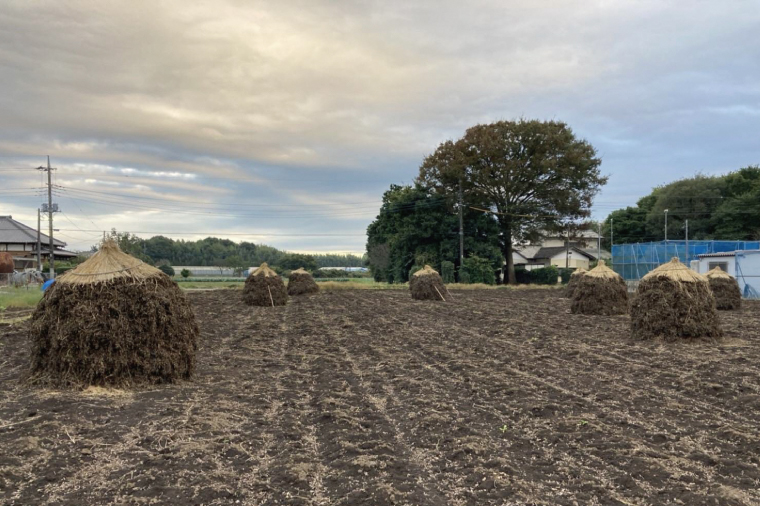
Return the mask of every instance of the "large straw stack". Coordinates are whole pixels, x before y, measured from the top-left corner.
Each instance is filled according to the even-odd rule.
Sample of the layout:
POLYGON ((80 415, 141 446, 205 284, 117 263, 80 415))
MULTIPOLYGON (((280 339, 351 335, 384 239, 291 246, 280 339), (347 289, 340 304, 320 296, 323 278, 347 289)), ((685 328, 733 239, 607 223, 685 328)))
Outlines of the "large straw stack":
POLYGON ((264 262, 246 280, 243 292, 243 299, 246 304, 254 306, 281 306, 286 305, 288 297, 287 289, 281 277, 264 262))
POLYGON ((571 275, 567 285, 565 289, 564 297, 567 298, 572 299, 573 295, 575 292, 582 276, 588 272, 585 268, 577 268, 571 275))
POLYGON ((13 258, 11 253, 4 252, 0 252, 0 274, 9 274, 14 272, 14 265, 13 258))
POLYGON ((410 291, 413 299, 420 300, 432 300, 445 301, 445 295, 447 291, 441 277, 438 272, 428 265, 425 265, 424 268, 419 270, 413 274, 410 280, 410 291))
POLYGON ((192 310, 182 290, 167 276, 159 270, 121 251, 113 240, 106 240, 95 254, 76 268, 61 275, 51 287, 46 290, 31 319, 31 365, 29 378, 30 383, 56 387, 114 386, 122 387, 146 383, 164 383, 189 378, 194 371, 199 330, 192 310))
POLYGON ((742 300, 741 293, 737 280, 724 271, 717 265, 715 268, 709 271, 706 275, 716 303, 716 308, 720 310, 731 310, 740 309, 742 300))
POLYGON ((717 338, 722 335, 713 295, 706 277, 691 270, 674 257, 670 262, 662 265, 643 277, 632 300, 631 309, 631 327, 633 337, 639 339, 650 339, 659 338, 667 340, 676 340, 680 338, 717 338))
POLYGON ((571 312, 575 314, 600 315, 613 315, 628 314, 628 300, 627 287, 622 277, 607 266, 601 259, 597 267, 580 276, 572 297, 571 306, 571 312))
POLYGON ((288 295, 292 296, 304 294, 311 294, 319 292, 319 287, 309 272, 302 268, 300 268, 291 272, 288 278, 287 293, 288 295))

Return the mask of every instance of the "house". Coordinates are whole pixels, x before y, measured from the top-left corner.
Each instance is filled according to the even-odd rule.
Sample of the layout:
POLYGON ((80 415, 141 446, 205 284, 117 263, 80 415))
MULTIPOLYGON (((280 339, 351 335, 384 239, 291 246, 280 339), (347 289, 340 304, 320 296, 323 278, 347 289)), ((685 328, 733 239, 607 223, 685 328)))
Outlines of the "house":
MULTIPOLYGON (((15 220, 10 216, 0 216, 0 251, 12 253, 14 263, 14 267, 18 270, 37 267, 37 230, 15 220)), ((77 254, 63 249, 67 243, 54 238, 54 259, 59 261, 78 256, 77 254)), ((49 242, 49 235, 40 234, 41 250, 41 255, 43 262, 50 257, 49 242)))
POLYGON ((691 262, 691 268, 702 274, 706 273, 716 267, 720 267, 724 271, 736 278, 743 296, 747 298, 760 298, 760 250, 736 250, 738 251, 710 253, 698 255, 698 259, 691 262))
MULTIPOLYGON (((547 235, 541 240, 536 243, 528 243, 524 245, 515 247, 513 254, 514 266, 524 266, 527 270, 544 267, 553 266, 560 268, 566 267, 575 269, 580 268, 589 269, 590 263, 598 260, 599 251, 598 247, 599 235, 595 232, 590 230, 580 231, 578 238, 568 244, 566 238, 558 235, 547 235)), ((609 252, 601 250, 601 259, 609 258, 609 252)))

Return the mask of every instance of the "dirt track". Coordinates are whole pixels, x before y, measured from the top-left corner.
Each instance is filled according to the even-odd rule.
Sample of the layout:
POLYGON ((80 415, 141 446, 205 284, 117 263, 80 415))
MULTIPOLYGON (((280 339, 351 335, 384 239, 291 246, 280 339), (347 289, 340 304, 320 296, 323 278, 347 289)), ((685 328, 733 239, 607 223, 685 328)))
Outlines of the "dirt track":
POLYGON ((0 504, 277 504, 330 505, 639 504, 732 505, 760 503, 760 303, 747 303, 740 312, 721 312, 727 336, 720 344, 690 343, 663 345, 630 341, 627 317, 591 317, 569 314, 569 302, 550 290, 453 292, 455 304, 412 301, 404 290, 331 292, 292 300, 285 308, 250 308, 240 303, 240 291, 201 292, 190 295, 203 330, 197 377, 192 383, 133 392, 38 392, 17 386, 26 360, 25 323, 0 327, 0 504))

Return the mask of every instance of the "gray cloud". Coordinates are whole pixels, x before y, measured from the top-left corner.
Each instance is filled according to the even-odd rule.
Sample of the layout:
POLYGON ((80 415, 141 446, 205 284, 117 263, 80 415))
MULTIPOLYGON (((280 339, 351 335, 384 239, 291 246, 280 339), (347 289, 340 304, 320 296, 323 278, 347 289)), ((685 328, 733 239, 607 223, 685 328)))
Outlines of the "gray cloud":
MULTIPOLYGON (((610 180, 595 210, 598 218, 617 206, 629 205, 653 186, 700 171, 720 172, 759 162, 756 134, 760 121, 760 44, 755 40, 760 14, 755 1, 610 1, 338 2, 306 0, 290 2, 221 1, 199 4, 184 2, 6 2, 0 12, 0 167, 35 167, 50 153, 59 169, 60 199, 72 223, 85 230, 115 227, 125 230, 269 234, 250 238, 296 250, 362 250, 364 229, 375 214, 381 193, 392 182, 411 181, 423 156, 474 123, 521 116, 564 120, 599 149, 610 180), (194 214, 148 209, 151 201, 134 197, 166 199, 170 209, 197 201, 218 213, 194 214), (95 193, 74 193, 78 190, 119 194, 121 199, 95 193), (273 206, 255 211, 244 204, 273 206), (304 236, 318 232, 337 235, 329 237, 304 236)), ((20 195, 0 201, 0 206, 31 220, 38 197, 20 195)), ((39 183, 39 174, 0 172, 4 186, 39 183)))

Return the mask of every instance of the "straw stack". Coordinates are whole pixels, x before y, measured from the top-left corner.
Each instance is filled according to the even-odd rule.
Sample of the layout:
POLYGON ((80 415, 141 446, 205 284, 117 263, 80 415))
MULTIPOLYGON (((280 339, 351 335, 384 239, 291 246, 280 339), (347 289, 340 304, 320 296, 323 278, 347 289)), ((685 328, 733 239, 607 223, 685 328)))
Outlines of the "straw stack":
POLYGON ((446 301, 445 297, 448 292, 438 272, 428 265, 425 265, 424 268, 419 270, 413 274, 410 280, 410 291, 413 299, 418 300, 429 300, 446 301))
POLYGON ((588 272, 587 270, 582 268, 577 268, 571 275, 568 283, 565 289, 564 297, 567 298, 572 299, 574 293, 579 283, 582 276, 588 272))
POLYGON ((306 294, 319 293, 319 287, 309 272, 302 268, 300 268, 291 272, 288 278, 287 293, 291 296, 306 294))
POLYGON ((628 300, 627 287, 622 277, 607 266, 604 261, 600 260, 597 267, 580 276, 573 294, 571 304, 571 312, 575 314, 600 315, 613 315, 628 314, 628 300))
POLYGON ((286 305, 288 297, 287 289, 281 277, 264 262, 247 278, 243 291, 243 300, 247 305, 266 307, 286 305))
POLYGON ((706 277, 695 272, 680 262, 676 257, 645 275, 640 282, 631 304, 631 328, 633 337, 639 339, 653 339, 657 338, 671 341, 681 338, 718 338, 722 335, 713 295, 706 277))
POLYGON ((741 293, 737 280, 724 271, 717 265, 715 268, 709 271, 706 275, 716 303, 717 310, 731 310, 740 309, 742 300, 741 293))
POLYGON ((182 290, 167 276, 159 270, 121 251, 114 240, 105 240, 98 252, 74 269, 60 276, 52 286, 46 290, 31 319, 31 364, 28 380, 33 384, 60 387, 110 386, 123 387, 138 384, 166 383, 190 377, 194 371, 199 330, 192 310, 182 290))

